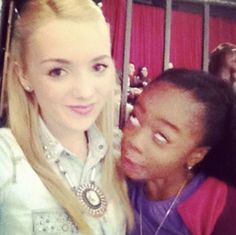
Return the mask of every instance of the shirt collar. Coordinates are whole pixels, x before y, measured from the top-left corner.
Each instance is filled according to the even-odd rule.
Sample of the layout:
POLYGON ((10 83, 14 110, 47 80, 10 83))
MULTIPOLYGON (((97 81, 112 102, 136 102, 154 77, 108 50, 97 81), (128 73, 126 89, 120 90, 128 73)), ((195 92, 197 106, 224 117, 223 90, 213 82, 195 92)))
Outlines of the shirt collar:
MULTIPOLYGON (((52 134, 47 127, 44 121, 40 118, 39 126, 40 132, 40 138, 42 142, 45 152, 46 157, 49 158, 57 158, 61 156, 66 153, 68 157, 69 156, 74 157, 78 157, 63 146, 52 134)), ((98 162, 103 159, 107 151, 108 147, 102 134, 98 128, 94 123, 89 129, 87 132, 89 152, 87 161, 88 160, 92 160, 94 164, 98 162)))

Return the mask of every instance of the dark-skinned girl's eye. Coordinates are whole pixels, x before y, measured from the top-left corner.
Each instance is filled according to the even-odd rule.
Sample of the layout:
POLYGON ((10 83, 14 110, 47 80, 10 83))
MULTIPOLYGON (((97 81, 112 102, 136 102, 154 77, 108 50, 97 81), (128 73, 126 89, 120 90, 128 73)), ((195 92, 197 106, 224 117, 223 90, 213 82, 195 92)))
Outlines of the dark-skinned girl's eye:
POLYGON ((159 132, 155 132, 157 133, 154 133, 154 139, 156 143, 157 141, 157 143, 162 145, 168 143, 168 139, 163 134, 159 132))

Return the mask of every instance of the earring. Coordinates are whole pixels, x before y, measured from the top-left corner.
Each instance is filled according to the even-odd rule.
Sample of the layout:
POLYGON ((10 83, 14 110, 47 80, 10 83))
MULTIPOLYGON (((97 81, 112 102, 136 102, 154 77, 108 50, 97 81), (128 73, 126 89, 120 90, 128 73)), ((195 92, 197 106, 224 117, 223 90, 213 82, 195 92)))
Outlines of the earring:
POLYGON ((191 165, 187 166, 187 168, 190 172, 192 170, 193 166, 189 166, 191 165))
POLYGON ((25 86, 24 88, 27 92, 31 92, 32 90, 33 89, 29 86, 25 86))

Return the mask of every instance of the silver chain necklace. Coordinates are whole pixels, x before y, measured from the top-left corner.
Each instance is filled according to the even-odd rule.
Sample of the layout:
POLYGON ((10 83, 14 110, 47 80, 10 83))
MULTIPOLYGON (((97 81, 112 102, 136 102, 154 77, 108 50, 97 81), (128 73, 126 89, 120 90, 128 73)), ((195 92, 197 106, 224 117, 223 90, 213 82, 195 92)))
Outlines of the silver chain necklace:
MULTIPOLYGON (((169 215, 172 209, 176 203, 182 191, 186 184, 186 183, 185 181, 178 191, 177 194, 174 199, 164 216, 157 228, 154 234, 154 235, 158 235, 158 234, 160 231, 162 227, 169 215)), ((144 193, 142 188, 142 196, 140 202, 140 212, 139 216, 140 224, 140 235, 143 235, 143 222, 142 207, 143 195, 144 193)))
POLYGON ((91 215, 95 217, 99 217, 103 215, 106 211, 107 207, 107 201, 105 196, 101 189, 97 186, 95 185, 95 181, 96 167, 93 167, 92 170, 90 177, 90 182, 88 183, 82 184, 78 186, 75 186, 72 181, 68 173, 63 167, 59 159, 55 159, 55 163, 60 173, 66 180, 71 189, 75 194, 78 198, 81 204, 86 211, 91 215))
MULTIPOLYGON (((75 185, 71 179, 68 172, 63 167, 58 157, 54 161, 55 165, 56 165, 59 172, 64 178, 68 184, 70 188, 75 194, 78 198, 84 210, 89 214, 94 217, 99 217, 103 216, 106 211, 107 207, 107 201, 105 196, 101 189, 97 186, 95 185, 96 167, 93 167, 91 173, 89 183, 85 183, 78 186, 75 185)), ((44 149, 44 153, 47 159, 53 158, 53 156, 50 152, 49 147, 50 149, 50 145, 48 146, 44 145, 43 148, 44 149)))

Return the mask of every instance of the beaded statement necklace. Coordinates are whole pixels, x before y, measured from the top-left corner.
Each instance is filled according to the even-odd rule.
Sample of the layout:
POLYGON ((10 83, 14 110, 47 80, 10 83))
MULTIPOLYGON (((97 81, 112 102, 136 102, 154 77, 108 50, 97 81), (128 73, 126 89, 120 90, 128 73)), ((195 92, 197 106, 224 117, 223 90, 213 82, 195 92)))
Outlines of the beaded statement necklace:
MULTIPOLYGON (((171 211, 175 205, 179 197, 187 182, 184 182, 183 184, 178 191, 176 196, 175 197, 173 201, 169 207, 160 223, 157 228, 154 234, 154 235, 158 235, 162 227, 169 215, 171 211)), ((143 189, 142 192, 142 197, 140 201, 140 213, 139 217, 140 225, 140 235, 143 235, 143 218, 142 209, 143 189)))
MULTIPOLYGON (((107 201, 105 196, 101 189, 95 184, 96 168, 97 167, 93 167, 91 173, 89 183, 82 184, 78 186, 75 185, 71 179, 68 172, 63 167, 59 158, 54 159, 55 166, 56 165, 59 172, 61 174, 68 184, 70 188, 75 194, 77 196, 80 203, 87 213, 94 217, 99 217, 103 216, 106 211, 107 207, 107 201)), ((47 158, 51 158, 51 154, 49 154, 49 150, 47 146, 44 146, 45 155, 47 158)))

